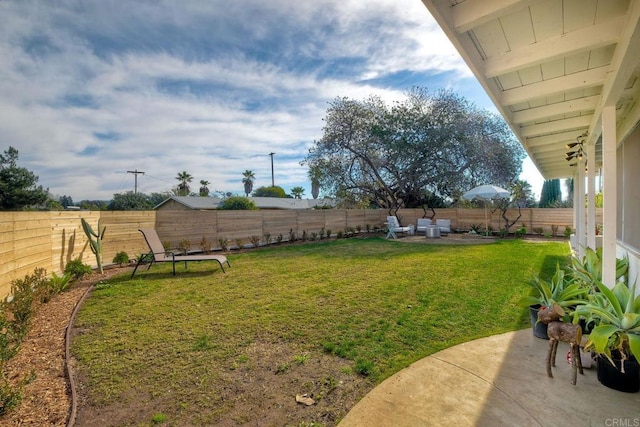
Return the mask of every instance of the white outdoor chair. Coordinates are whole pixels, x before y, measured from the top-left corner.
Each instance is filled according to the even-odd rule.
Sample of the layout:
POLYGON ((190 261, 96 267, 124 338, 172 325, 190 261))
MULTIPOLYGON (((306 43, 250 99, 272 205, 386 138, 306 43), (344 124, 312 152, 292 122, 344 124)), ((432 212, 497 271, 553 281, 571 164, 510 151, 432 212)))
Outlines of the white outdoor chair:
POLYGON ((387 227, 387 232, 386 239, 392 238, 394 239, 398 238, 396 233, 404 233, 413 234, 413 230, 414 230, 413 226, 406 226, 404 227, 400 226, 399 222, 396 216, 387 216, 387 221, 385 224, 387 227))
POLYGON ((437 219, 435 225, 439 227, 442 234, 447 234, 451 232, 451 220, 447 219, 437 219))
POLYGON ((417 221, 416 232, 418 233, 423 232, 421 233, 426 233, 427 228, 432 225, 432 220, 427 218, 418 218, 417 221))

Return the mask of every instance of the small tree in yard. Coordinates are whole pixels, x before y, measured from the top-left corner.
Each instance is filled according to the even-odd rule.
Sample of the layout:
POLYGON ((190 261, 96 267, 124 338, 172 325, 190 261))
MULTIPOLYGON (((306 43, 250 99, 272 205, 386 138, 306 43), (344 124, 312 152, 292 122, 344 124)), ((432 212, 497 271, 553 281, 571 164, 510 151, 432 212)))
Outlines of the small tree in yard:
POLYGON ((18 150, 10 146, 3 154, 0 154, 0 210, 20 210, 30 206, 37 206, 42 205, 48 200, 48 191, 41 186, 35 186, 39 178, 26 168, 17 167, 18 154, 18 150))
POLYGON ((504 220, 505 226, 504 230, 507 235, 510 228, 522 217, 520 204, 514 203, 513 204, 509 198, 502 198, 494 202, 495 209, 491 212, 495 212, 495 210, 500 210, 502 219, 504 220), (513 221, 507 217, 507 210, 514 205, 518 210, 518 215, 513 221))

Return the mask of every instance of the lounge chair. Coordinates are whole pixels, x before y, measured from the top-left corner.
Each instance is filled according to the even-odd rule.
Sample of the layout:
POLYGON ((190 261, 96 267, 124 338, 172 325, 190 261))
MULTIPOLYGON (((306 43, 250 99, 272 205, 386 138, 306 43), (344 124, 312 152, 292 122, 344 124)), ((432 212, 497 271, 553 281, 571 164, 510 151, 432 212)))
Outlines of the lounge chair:
POLYGON ((407 226, 404 227, 400 226, 399 222, 396 216, 387 216, 387 221, 385 224, 387 227, 387 233, 386 237, 387 239, 391 238, 396 239, 397 237, 397 233, 407 233, 412 235, 414 231, 413 225, 407 226))
POLYGON ((437 219, 436 222, 436 227, 437 225, 440 229, 441 234, 447 234, 451 232, 451 220, 447 219, 437 219))
POLYGON ((432 226, 432 220, 428 218, 418 218, 417 221, 416 232, 419 233, 421 232, 426 233, 428 226, 432 226))
POLYGON ((141 256, 136 265, 132 273, 131 277, 133 277, 139 265, 144 262, 150 262, 149 266, 146 270, 150 269, 154 262, 171 262, 173 267, 172 271, 174 276, 176 275, 176 270, 175 266, 177 262, 184 262, 186 269, 188 261, 214 261, 218 262, 224 274, 225 271, 222 263, 226 263, 230 268, 230 264, 225 255, 202 254, 194 255, 189 255, 177 254, 171 251, 166 251, 155 229, 146 228, 139 230, 143 235, 149 247, 150 252, 141 256))

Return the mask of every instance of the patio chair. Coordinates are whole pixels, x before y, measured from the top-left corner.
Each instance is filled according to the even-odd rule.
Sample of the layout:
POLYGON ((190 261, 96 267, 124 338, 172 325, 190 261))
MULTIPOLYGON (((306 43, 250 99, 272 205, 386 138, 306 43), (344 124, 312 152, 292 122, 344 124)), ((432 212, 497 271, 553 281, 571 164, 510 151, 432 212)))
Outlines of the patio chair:
POLYGON ((420 233, 421 232, 426 233, 427 228, 432 225, 432 220, 428 218, 418 218, 417 221, 416 232, 420 233))
POLYGON ((150 228, 138 229, 143 235, 148 246, 149 246, 150 252, 141 256, 136 265, 132 273, 131 277, 133 277, 137 269, 142 262, 150 262, 148 269, 155 263, 164 262, 171 262, 173 275, 177 275, 175 266, 177 262, 184 262, 186 270, 188 261, 217 261, 223 272, 225 272, 223 263, 226 263, 230 268, 230 264, 225 255, 201 254, 194 254, 192 255, 175 253, 171 251, 166 251, 155 229, 150 228))
POLYGON ((437 219, 436 222, 436 227, 437 225, 440 229, 441 234, 447 234, 451 232, 451 220, 447 219, 437 219))
POLYGON ((413 225, 407 226, 406 227, 400 226, 399 222, 396 216, 387 216, 387 221, 385 224, 387 227, 387 232, 386 239, 392 238, 394 239, 398 238, 396 233, 404 233, 413 234, 414 229, 413 225))

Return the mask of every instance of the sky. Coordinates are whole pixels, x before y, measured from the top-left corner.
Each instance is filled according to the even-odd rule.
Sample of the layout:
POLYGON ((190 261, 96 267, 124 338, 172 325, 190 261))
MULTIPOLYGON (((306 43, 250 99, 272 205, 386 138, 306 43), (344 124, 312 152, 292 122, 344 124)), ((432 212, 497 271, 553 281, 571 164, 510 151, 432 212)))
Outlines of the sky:
MULTIPOLYGON (((111 200, 113 194, 136 190, 143 193, 168 192, 178 184, 176 176, 184 170, 194 178, 190 189, 197 191, 201 180, 209 181, 209 190, 243 194, 242 173, 247 169, 255 172, 254 188, 271 185, 273 160, 273 181, 288 193, 295 185, 305 188, 304 197, 311 197, 308 169, 300 164, 315 140, 321 139, 323 120, 330 102, 340 96, 360 100, 374 94, 391 103, 413 86, 423 86, 431 91, 450 89, 481 107, 496 112, 492 103, 420 0, 266 0, 114 0, 84 1, 0 0, 0 151, 13 147, 19 151, 18 166, 27 168, 39 177, 38 183, 55 196, 71 196, 73 200, 111 200)), ((528 181, 539 196, 543 179, 528 159, 521 178, 528 181)))

